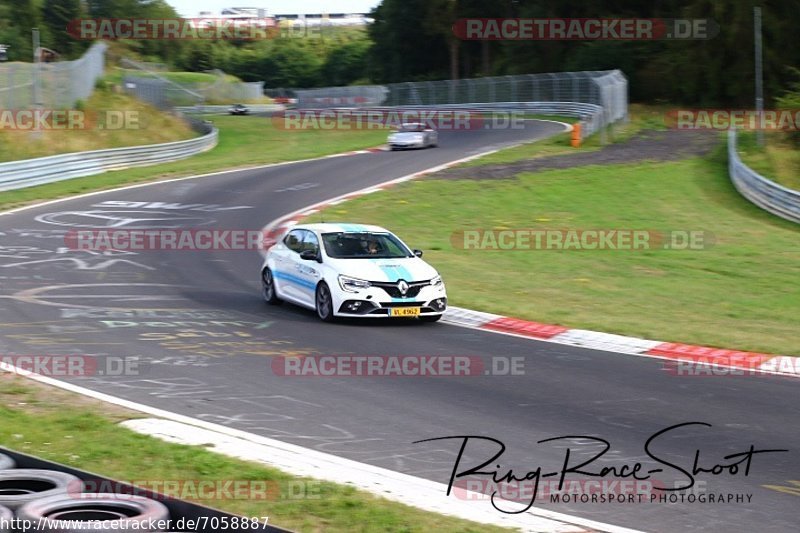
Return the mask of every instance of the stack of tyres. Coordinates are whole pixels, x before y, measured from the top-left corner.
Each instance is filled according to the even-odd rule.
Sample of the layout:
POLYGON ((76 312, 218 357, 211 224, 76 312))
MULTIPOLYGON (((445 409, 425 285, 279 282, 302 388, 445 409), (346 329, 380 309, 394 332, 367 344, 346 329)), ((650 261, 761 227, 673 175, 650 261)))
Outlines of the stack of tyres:
POLYGON ((166 531, 166 525, 170 515, 168 509, 161 503, 141 496, 106 493, 83 493, 77 494, 58 495, 32 501, 17 510, 17 519, 35 524, 40 523, 47 523, 46 533, 75 533, 84 531, 126 531, 155 532, 166 531))
POLYGON ((82 485, 82 481, 74 475, 51 470, 31 469, 9 469, 0 471, 0 505, 15 511, 24 505, 34 500, 50 496, 65 495, 70 491, 74 492, 82 485))
POLYGON ((71 533, 79 531, 135 531, 146 532, 165 531, 166 527, 150 527, 159 523, 166 526, 170 513, 166 506, 155 500, 133 495, 84 493, 84 482, 74 475, 53 470, 37 469, 0 469, 0 533, 29 533, 20 529, 25 523, 30 525, 30 530, 45 533, 71 533), (16 526, 16 530, 9 529, 12 524, 16 526), (9 521, 12 517, 16 519, 13 523, 9 521))

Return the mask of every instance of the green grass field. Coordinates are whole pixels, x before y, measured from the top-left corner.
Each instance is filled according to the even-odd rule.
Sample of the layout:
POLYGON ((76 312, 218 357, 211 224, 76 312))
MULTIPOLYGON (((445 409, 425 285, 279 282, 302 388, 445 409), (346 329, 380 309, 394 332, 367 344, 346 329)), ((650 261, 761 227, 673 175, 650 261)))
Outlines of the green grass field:
POLYGON ((327 220, 349 220, 388 226, 414 247, 426 250, 426 258, 443 273, 452 305, 556 324, 660 340, 798 355, 797 318, 800 314, 800 226, 769 215, 740 197, 728 180, 724 150, 721 145, 713 156, 675 162, 593 166, 519 175, 516 179, 488 180, 419 179, 327 209, 321 215, 327 220), (539 250, 502 251, 460 249, 450 241, 455 232, 472 229, 619 229, 704 231, 715 235, 715 246, 702 250, 599 251, 539 250), (409 212, 409 198, 415 198, 413 212, 409 212))
POLYGON ((37 201, 68 196, 89 191, 113 188, 127 184, 206 173, 223 170, 310 158, 380 145, 386 141, 386 132, 382 130, 302 130, 286 131, 275 128, 269 117, 216 115, 208 117, 220 131, 220 140, 218 146, 212 150, 185 160, 154 166, 135 168, 24 189, 4 192, 0 198, 0 209, 5 209, 37 201))
POLYGON ((44 386, 0 371, 0 444, 8 448, 106 476, 120 481, 143 480, 186 480, 191 482, 210 481, 254 481, 268 483, 267 499, 244 499, 202 500, 187 498, 200 504, 249 517, 268 516, 270 524, 302 532, 426 532, 431 531, 476 533, 511 531, 426 512, 365 493, 348 486, 296 477, 262 465, 228 458, 202 448, 171 444, 121 428, 115 424, 140 415, 70 393, 44 386), (304 494, 308 497, 291 497, 304 494))

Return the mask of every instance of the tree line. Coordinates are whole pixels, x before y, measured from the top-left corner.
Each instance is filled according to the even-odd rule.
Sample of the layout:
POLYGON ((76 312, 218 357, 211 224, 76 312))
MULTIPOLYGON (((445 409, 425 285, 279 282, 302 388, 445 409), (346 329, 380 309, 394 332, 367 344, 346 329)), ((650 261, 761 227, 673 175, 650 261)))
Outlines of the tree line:
MULTIPOLYGON (((560 71, 620 69, 629 77, 632 101, 701 105, 752 105, 754 92, 753 7, 762 3, 765 95, 769 106, 799 79, 800 47, 792 21, 800 11, 797 0, 621 0, 583 0, 579 2, 544 0, 384 0, 370 13, 375 22, 366 28, 325 28, 308 36, 252 41, 128 41, 114 45, 141 59, 165 63, 179 70, 201 71, 217 68, 248 81, 265 81, 267 87, 304 87, 446 79, 560 71), (719 26, 719 35, 707 40, 587 41, 462 40, 453 31, 453 23, 460 18, 584 18, 713 19, 719 26)), ((90 44, 73 39, 65 30, 68 21, 78 18, 175 18, 178 14, 163 0, 0 0, 0 43, 9 44, 8 60, 31 60, 30 27, 42 29, 42 45, 57 51, 64 58, 78 57, 90 44)))

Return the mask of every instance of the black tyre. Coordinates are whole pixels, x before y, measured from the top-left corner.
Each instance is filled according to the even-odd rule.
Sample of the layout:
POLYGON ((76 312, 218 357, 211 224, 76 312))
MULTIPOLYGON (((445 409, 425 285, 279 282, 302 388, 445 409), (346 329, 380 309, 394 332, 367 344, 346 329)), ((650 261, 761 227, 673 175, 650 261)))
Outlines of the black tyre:
POLYGON ((57 496, 35 500, 18 509, 17 517, 22 520, 29 520, 36 524, 45 517, 55 525, 49 532, 70 533, 90 530, 105 531, 166 531, 166 527, 155 529, 150 528, 150 524, 165 525, 170 517, 168 508, 160 502, 139 496, 102 493, 95 494, 87 493, 68 496, 57 496), (59 521, 63 521, 63 527, 59 527, 59 521), (82 522, 79 526, 74 522, 82 522))
POLYGON ((335 320, 333 306, 332 296, 329 288, 324 281, 318 284, 315 297, 316 311, 319 318, 325 322, 332 322, 335 320))
POLYGON ((10 456, 0 453, 0 470, 12 469, 16 467, 16 463, 10 456))
POLYGON ((277 295, 274 283, 274 278, 270 269, 266 268, 262 273, 262 294, 265 301, 266 302, 271 305, 280 305, 282 302, 277 295))
POLYGON ((83 482, 75 476, 57 471, 33 469, 11 469, 0 471, 0 506, 15 510, 32 501, 51 496, 65 496, 69 493, 80 493, 83 488, 83 482))
POLYGON ((432 323, 439 321, 442 317, 444 315, 431 315, 427 316, 420 316, 419 319, 421 322, 432 323))

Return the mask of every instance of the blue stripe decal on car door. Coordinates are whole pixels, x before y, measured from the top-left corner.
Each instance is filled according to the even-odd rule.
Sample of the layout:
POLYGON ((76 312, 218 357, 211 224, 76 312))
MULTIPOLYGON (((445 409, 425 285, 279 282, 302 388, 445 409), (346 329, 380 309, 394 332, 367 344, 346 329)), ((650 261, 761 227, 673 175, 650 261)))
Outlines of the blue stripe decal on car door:
POLYGON ((274 271, 273 276, 278 279, 286 281, 310 290, 316 290, 316 285, 312 282, 304 279, 285 272, 278 271, 274 271))

